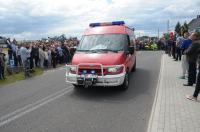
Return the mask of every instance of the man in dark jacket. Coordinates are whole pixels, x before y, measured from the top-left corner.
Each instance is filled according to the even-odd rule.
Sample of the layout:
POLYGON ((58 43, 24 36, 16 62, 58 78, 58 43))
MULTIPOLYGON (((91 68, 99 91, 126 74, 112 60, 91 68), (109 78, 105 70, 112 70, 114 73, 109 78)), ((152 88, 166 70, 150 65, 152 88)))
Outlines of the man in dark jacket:
POLYGON ((30 61, 31 65, 30 63, 31 67, 30 65, 31 69, 34 67, 34 63, 35 61, 35 66, 38 67, 39 57, 39 49, 35 44, 32 46, 31 53, 31 60, 30 61), (34 61, 33 62, 33 60, 34 60, 34 61))
POLYGON ((168 55, 171 56, 172 55, 172 51, 173 43, 174 43, 172 38, 171 38, 167 41, 167 45, 168 55))
POLYGON ((63 49, 65 58, 65 62, 66 64, 70 62, 71 58, 71 56, 68 46, 67 48, 67 44, 64 45, 64 43, 61 48, 63 49))
POLYGON ((183 85, 185 86, 191 86, 196 83, 196 64, 198 56, 198 51, 200 47, 200 41, 198 39, 198 34, 196 33, 192 33, 191 38, 193 42, 192 43, 189 48, 185 51, 185 53, 187 56, 189 64, 188 77, 188 83, 186 84, 183 85))
POLYGON ((12 58, 13 53, 10 39, 9 37, 6 41, 8 49, 8 62, 10 65, 10 61, 12 58))
POLYGON ((52 64, 54 69, 55 67, 56 69, 57 59, 57 53, 55 48, 54 46, 51 50, 52 64))
MULTIPOLYGON (((197 78, 197 82, 194 93, 192 94, 194 95, 186 95, 186 98, 190 100, 197 101, 197 98, 200 91, 200 47, 198 50, 198 66, 199 64, 198 68, 199 72, 197 78)), ((200 43, 199 44, 200 46, 200 43)))

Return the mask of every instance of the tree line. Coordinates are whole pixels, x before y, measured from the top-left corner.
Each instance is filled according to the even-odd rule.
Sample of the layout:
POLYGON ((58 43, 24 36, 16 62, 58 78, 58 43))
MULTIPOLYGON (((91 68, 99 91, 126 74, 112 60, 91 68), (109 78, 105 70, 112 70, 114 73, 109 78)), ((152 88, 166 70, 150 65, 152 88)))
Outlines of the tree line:
POLYGON ((179 24, 181 23, 179 22, 178 21, 175 27, 175 31, 179 36, 183 36, 185 32, 188 32, 188 25, 185 21, 183 25, 179 24))

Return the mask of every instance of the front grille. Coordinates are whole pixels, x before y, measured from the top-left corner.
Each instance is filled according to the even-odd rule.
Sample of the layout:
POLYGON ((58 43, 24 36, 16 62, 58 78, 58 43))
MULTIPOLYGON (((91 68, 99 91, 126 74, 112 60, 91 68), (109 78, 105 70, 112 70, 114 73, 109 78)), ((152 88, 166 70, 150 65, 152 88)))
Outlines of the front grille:
MULTIPOLYGON (((95 74, 101 76, 102 76, 102 72, 101 69, 79 69, 79 75, 86 74, 95 74)), ((104 68, 103 70, 104 76, 106 71, 104 68)))

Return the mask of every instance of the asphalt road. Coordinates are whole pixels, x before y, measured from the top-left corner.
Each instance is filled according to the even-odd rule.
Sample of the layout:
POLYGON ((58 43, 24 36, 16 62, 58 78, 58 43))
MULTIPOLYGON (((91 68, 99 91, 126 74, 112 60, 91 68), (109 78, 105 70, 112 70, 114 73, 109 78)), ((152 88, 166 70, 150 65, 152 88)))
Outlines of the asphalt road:
POLYGON ((118 90, 114 88, 96 88, 80 90, 74 90, 71 84, 65 84, 65 70, 62 68, 45 73, 44 75, 5 86, 0 86, 0 132, 144 132, 146 131, 156 89, 160 69, 160 65, 162 53, 160 52, 148 52, 144 51, 142 52, 138 52, 137 59, 137 68, 136 72, 130 75, 130 86, 128 90, 124 92, 118 90))

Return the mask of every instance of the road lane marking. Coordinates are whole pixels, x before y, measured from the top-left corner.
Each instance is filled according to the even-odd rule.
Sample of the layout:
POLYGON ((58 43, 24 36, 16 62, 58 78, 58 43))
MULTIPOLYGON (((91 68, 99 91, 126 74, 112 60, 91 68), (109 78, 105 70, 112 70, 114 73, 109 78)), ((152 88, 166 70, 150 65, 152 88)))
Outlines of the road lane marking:
POLYGON ((155 112, 156 104, 158 100, 157 101, 158 97, 158 93, 163 79, 162 80, 162 76, 164 68, 164 61, 165 57, 166 56, 162 55, 161 62, 160 70, 157 84, 156 91, 153 104, 149 120, 148 125, 147 132, 151 132, 152 130, 153 119, 155 112))
POLYGON ((67 88, 66 88, 57 92, 46 97, 38 101, 36 101, 36 102, 25 106, 25 107, 18 109, 15 111, 4 116, 0 118, 0 127, 1 127, 9 123, 14 120, 23 116, 24 115, 33 111, 50 102, 55 100, 56 99, 57 99, 70 92, 71 90, 72 92, 72 86, 67 88))
POLYGON ((36 105, 48 99, 54 97, 52 96, 56 96, 56 95, 61 93, 64 92, 64 91, 69 89, 71 87, 67 88, 66 88, 56 92, 42 99, 28 105, 26 105, 26 106, 16 110, 13 112, 2 117, 0 117, 0 122, 5 119, 10 117, 11 116, 12 116, 22 111, 34 106, 35 105, 36 105))

